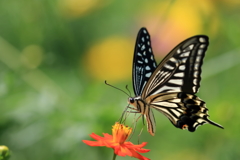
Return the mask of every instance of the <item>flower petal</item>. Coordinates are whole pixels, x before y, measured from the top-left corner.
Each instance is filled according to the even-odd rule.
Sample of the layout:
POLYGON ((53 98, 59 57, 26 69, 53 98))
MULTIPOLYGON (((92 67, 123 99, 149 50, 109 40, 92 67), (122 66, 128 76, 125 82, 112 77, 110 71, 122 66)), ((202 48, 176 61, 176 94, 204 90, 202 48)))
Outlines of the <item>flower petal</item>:
POLYGON ((132 144, 134 143, 129 142, 125 142, 124 145, 125 145, 132 148, 142 148, 147 145, 147 142, 142 142, 144 143, 137 145, 132 144))
POLYGON ((104 144, 100 141, 92 141, 86 140, 82 140, 84 143, 90 146, 105 146, 105 144, 104 144))
POLYGON ((132 154, 127 147, 126 147, 119 145, 117 146, 115 146, 114 149, 114 153, 120 156, 124 156, 123 157, 127 155, 129 156, 133 155, 132 154))
POLYGON ((103 133, 105 139, 111 139, 112 141, 113 137, 114 136, 107 134, 109 133, 103 133))
POLYGON ((112 142, 111 143, 112 139, 112 136, 106 133, 103 133, 104 137, 102 137, 94 133, 90 134, 90 136, 91 137, 96 140, 98 141, 95 141, 83 140, 83 142, 90 146, 104 146, 112 148, 111 144, 112 142))
POLYGON ((146 153, 150 151, 150 149, 139 148, 135 148, 134 150, 141 153, 146 153))
POLYGON ((141 160, 151 160, 149 159, 148 158, 141 155, 137 152, 138 150, 142 151, 146 151, 141 153, 144 153, 150 151, 150 150, 138 148, 129 148, 124 145, 119 145, 121 146, 117 146, 113 149, 115 150, 115 154, 120 155, 118 156, 123 156, 123 157, 127 155, 128 156, 137 158, 141 160))
POLYGON ((130 152, 133 154, 131 156, 139 159, 140 160, 150 160, 150 159, 141 155, 135 151, 134 150, 130 150, 130 152))
POLYGON ((96 140, 104 140, 104 137, 102 137, 94 133, 90 134, 90 137, 96 140))
POLYGON ((143 143, 139 145, 135 145, 130 142, 126 142, 123 144, 127 147, 137 151, 141 153, 145 153, 151 151, 148 149, 141 148, 144 147, 147 143, 148 142, 143 142, 143 143))

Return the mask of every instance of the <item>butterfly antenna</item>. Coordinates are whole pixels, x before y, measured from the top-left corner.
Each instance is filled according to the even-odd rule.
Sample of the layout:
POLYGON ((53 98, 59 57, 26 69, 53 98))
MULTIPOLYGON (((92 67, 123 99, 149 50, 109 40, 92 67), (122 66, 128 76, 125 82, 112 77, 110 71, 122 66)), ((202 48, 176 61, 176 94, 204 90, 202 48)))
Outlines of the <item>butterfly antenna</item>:
POLYGON ((127 95, 128 95, 129 98, 131 96, 124 91, 123 90, 116 87, 107 83, 106 79, 105 81, 105 84, 116 89, 121 91, 127 95))
POLYGON ((128 85, 126 85, 126 88, 129 93, 129 94, 131 98, 131 93, 129 89, 128 90, 128 85))

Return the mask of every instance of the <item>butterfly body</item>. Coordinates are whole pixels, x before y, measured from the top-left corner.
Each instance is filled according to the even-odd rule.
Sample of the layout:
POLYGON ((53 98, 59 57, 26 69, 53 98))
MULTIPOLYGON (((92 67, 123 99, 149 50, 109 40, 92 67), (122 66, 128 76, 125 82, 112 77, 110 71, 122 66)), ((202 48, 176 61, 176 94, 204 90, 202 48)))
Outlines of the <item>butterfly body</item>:
POLYGON ((145 28, 141 28, 139 32, 136 43, 135 48, 133 62, 133 86, 136 97, 129 98, 129 104, 133 105, 136 111, 145 116, 147 123, 148 131, 151 135, 155 134, 156 127, 154 115, 151 109, 155 109, 165 115, 172 123, 176 128, 187 129, 192 132, 200 125, 207 123, 223 128, 222 126, 208 119, 207 109, 204 101, 203 101, 195 95, 197 93, 200 86, 201 74, 201 67, 206 50, 208 46, 208 37, 203 35, 195 36, 184 41, 172 50, 161 62, 157 67, 152 51, 150 39, 150 36, 145 28))

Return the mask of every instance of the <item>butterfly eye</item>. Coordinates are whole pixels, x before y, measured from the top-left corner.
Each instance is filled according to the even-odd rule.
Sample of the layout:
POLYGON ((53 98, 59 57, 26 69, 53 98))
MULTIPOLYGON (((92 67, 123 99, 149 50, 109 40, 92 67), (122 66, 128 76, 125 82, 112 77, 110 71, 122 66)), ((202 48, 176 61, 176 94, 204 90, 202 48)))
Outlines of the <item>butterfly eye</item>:
POLYGON ((129 101, 132 105, 135 101, 134 98, 129 98, 129 101))

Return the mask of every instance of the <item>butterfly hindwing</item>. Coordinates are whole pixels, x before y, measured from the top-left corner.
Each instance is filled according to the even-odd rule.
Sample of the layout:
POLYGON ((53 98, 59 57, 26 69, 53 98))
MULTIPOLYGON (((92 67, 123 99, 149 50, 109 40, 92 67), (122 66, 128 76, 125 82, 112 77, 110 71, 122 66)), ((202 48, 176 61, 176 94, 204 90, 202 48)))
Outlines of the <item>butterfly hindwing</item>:
POLYGON ((156 62, 154 58, 153 52, 151 47, 150 36, 145 28, 142 28, 139 32, 137 38, 134 52, 133 65, 133 86, 136 97, 137 96, 141 95, 142 92, 150 77, 155 70, 157 65, 156 66, 156 62))
POLYGON ((208 119, 208 110, 206 106, 205 102, 195 95, 189 94, 182 92, 170 92, 172 93, 166 92, 168 93, 163 93, 156 95, 151 96, 146 99, 146 100, 150 105, 151 103, 151 108, 153 108, 164 114, 172 123, 175 127, 180 128, 182 129, 187 128, 189 131, 194 132, 198 126, 208 123, 212 124, 221 128, 223 128, 222 126, 208 119))

